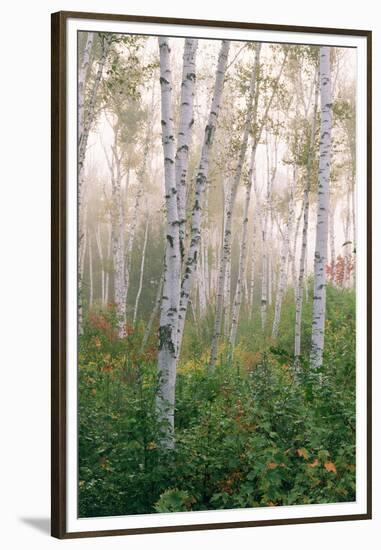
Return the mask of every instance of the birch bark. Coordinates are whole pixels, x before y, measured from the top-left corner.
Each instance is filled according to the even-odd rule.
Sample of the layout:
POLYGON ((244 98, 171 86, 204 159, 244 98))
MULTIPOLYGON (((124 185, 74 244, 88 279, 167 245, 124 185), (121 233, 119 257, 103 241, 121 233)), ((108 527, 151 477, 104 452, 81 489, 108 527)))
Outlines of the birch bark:
POLYGON ((126 316, 126 294, 125 271, 125 215, 122 188, 121 159, 118 152, 118 126, 114 126, 114 144, 112 148, 114 173, 112 179, 112 203, 113 215, 112 246, 114 274, 114 297, 116 308, 118 327, 118 334, 121 339, 125 336, 126 316))
POLYGON ((179 221, 177 203, 177 196, 175 169, 175 147, 172 96, 172 78, 170 58, 170 47, 168 37, 159 37, 161 105, 162 147, 163 145, 166 214, 167 219, 166 228, 166 240, 164 270, 163 294, 161 304, 159 335, 158 369, 159 387, 156 402, 159 419, 163 424, 163 445, 168 448, 174 448, 174 418, 177 348, 177 335, 180 298, 181 256, 179 234, 179 221))
POLYGON ((99 223, 96 230, 95 234, 96 242, 101 270, 101 303, 103 307, 105 303, 105 271, 104 258, 102 242, 101 229, 101 224, 99 223))
POLYGON ((320 145, 319 164, 318 195, 318 207, 315 252, 312 331, 311 344, 311 367, 315 369, 321 367, 323 360, 326 302, 326 273, 329 203, 330 158, 331 152, 332 109, 331 86, 330 48, 325 46, 320 48, 320 88, 321 110, 320 145))
MULTIPOLYGON (((227 265, 230 259, 231 247, 231 235, 232 213, 238 188, 240 182, 245 160, 249 136, 253 118, 253 104, 255 96, 255 88, 257 73, 255 62, 254 67, 251 75, 249 93, 246 116, 245 118, 243 135, 237 165, 233 179, 229 186, 230 188, 227 203, 226 215, 224 227, 223 246, 222 254, 219 267, 217 289, 214 326, 210 360, 210 368, 214 370, 217 359, 218 347, 222 325, 223 303, 227 265)), ((259 51, 259 44, 256 49, 259 51)))
POLYGON ((315 72, 315 98, 313 114, 311 125, 311 132, 309 138, 309 146, 307 162, 306 184, 304 189, 303 200, 304 207, 301 249, 299 264, 299 270, 297 287, 296 292, 295 321, 295 341, 294 352, 297 363, 301 354, 301 332, 303 300, 303 286, 305 278, 307 255, 307 249, 309 220, 310 192, 312 177, 312 167, 314 156, 314 148, 316 128, 319 87, 318 82, 318 71, 315 72))
POLYGON ((198 40, 186 37, 184 45, 182 77, 180 104, 180 110, 179 125, 177 137, 177 148, 175 160, 175 167, 177 195, 177 204, 179 220, 179 230, 180 246, 182 257, 184 256, 185 228, 186 220, 186 191, 189 151, 192 135, 192 128, 194 121, 193 114, 196 74, 196 57, 198 45, 198 40))
POLYGON ((88 236, 89 258, 89 280, 90 284, 89 295, 89 305, 90 309, 93 305, 94 295, 94 291, 93 270, 93 264, 92 243, 92 239, 90 231, 88 231, 89 235, 88 236))
POLYGON ((200 161, 196 178, 195 195, 191 219, 191 227, 190 244, 186 257, 184 274, 181 287, 181 296, 178 331, 179 352, 180 351, 185 321, 189 298, 195 274, 195 269, 197 265, 201 235, 201 229, 203 206, 203 202, 209 169, 210 156, 212 149, 220 108, 224 84, 226 68, 230 45, 230 41, 223 40, 221 44, 217 66, 214 89, 208 120, 205 129, 200 161))
POLYGON ((335 204, 333 200, 330 201, 329 222, 329 229, 330 251, 331 277, 332 284, 335 284, 336 276, 336 260, 335 237, 335 204))
POLYGON ((162 276, 159 282, 157 289, 157 293, 155 299, 155 303, 145 330, 143 337, 141 346, 140 351, 143 352, 147 344, 149 337, 151 333, 153 324, 158 314, 160 307, 163 288, 164 276, 162 276))
MULTIPOLYGON (((250 202, 255 172, 255 160, 257 145, 257 140, 254 136, 251 151, 248 176, 248 181, 246 185, 244 209, 242 225, 242 235, 241 239, 239 260, 237 281, 232 310, 232 317, 230 333, 230 341, 231 353, 235 346, 240 312, 245 279, 245 269, 247 258, 247 239, 250 202)), ((259 94, 258 81, 261 44, 256 44, 253 74, 254 82, 253 89, 254 101, 253 112, 251 121, 255 127, 257 120, 257 115, 259 94)))
POLYGON ((133 320, 133 326, 135 326, 137 318, 137 314, 139 305, 139 302, 142 290, 145 260, 147 243, 148 237, 149 217, 147 216, 144 238, 142 253, 141 260, 140 273, 139 280, 139 284, 137 293, 134 307, 133 320))
POLYGON ((86 153, 89 134, 95 117, 95 107, 99 85, 101 81, 104 67, 112 39, 112 34, 102 38, 102 47, 101 56, 98 63, 98 68, 90 91, 88 107, 85 112, 85 89, 93 37, 92 33, 89 33, 87 40, 79 76, 81 79, 78 90, 79 94, 78 101, 78 125, 77 184, 78 188, 77 195, 78 221, 78 261, 79 265, 78 276, 78 324, 80 335, 82 332, 82 319, 83 315, 82 298, 82 283, 83 271, 81 271, 81 265, 83 265, 83 256, 85 252, 84 240, 86 231, 86 209, 84 205, 85 184, 84 177, 84 170, 86 153))
POLYGON ((277 290, 273 323, 272 330, 272 336, 274 339, 278 337, 281 314, 281 309, 286 287, 290 244, 290 231, 294 215, 294 192, 296 181, 296 168, 294 168, 294 175, 292 183, 290 187, 290 192, 288 208, 288 218, 284 233, 281 251, 280 264, 280 270, 278 280, 277 290))

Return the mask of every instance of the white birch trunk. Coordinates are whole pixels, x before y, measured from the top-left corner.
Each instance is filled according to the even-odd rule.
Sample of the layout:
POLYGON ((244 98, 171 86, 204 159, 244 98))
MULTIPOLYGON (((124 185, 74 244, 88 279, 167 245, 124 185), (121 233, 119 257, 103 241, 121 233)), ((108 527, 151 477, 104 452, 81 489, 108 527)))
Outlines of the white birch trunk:
POLYGON ((192 211, 190 243, 185 262, 185 270, 182 282, 178 334, 178 346, 180 351, 186 315, 190 293, 193 283, 198 258, 201 233, 203 202, 208 175, 210 157, 219 114, 224 84, 226 68, 230 45, 230 41, 222 41, 217 66, 214 89, 208 120, 205 129, 200 161, 196 178, 195 195, 194 203, 192 211))
POLYGON ((190 38, 186 38, 184 44, 182 78, 180 104, 180 110, 179 125, 177 137, 177 148, 175 161, 175 165, 177 196, 177 202, 179 221, 179 229, 181 253, 183 258, 184 252, 186 217, 186 197, 189 151, 192 135, 192 127, 194 122, 193 113, 196 73, 196 56, 198 45, 198 40, 190 38))
POLYGON ((231 259, 230 257, 226 267, 225 285, 223 299, 223 308, 224 314, 223 312, 224 324, 224 335, 228 340, 229 336, 230 328, 231 304, 231 259))
POLYGON ((93 44, 94 36, 94 32, 88 32, 85 47, 83 52, 82 63, 81 63, 78 75, 78 129, 80 133, 83 133, 83 127, 85 103, 85 89, 87 81, 87 77, 90 63, 90 58, 93 44))
POLYGON ((129 285, 129 275, 131 270, 132 258, 132 251, 136 233, 137 223, 140 208, 140 204, 143 194, 143 190, 144 180, 140 175, 138 186, 136 193, 135 201, 133 209, 131 222, 128 229, 128 233, 127 244, 125 254, 125 276, 126 298, 128 293, 129 285))
POLYGON ((303 298, 303 287, 305 279, 307 256, 307 249, 309 221, 310 193, 312 174, 312 165, 314 157, 314 149, 317 115, 317 110, 319 87, 317 79, 318 72, 316 70, 315 79, 315 99, 313 115, 311 126, 311 131, 309 139, 309 146, 307 162, 307 167, 306 182, 304 190, 303 201, 304 206, 301 251, 299 261, 299 270, 296 297, 295 314, 295 341, 294 352, 297 363, 301 354, 301 338, 302 320, 303 298))
POLYGON ((89 305, 90 309, 93 305, 94 295, 94 291, 93 270, 93 265, 92 244, 92 240, 90 231, 88 231, 89 235, 88 236, 89 260, 89 282, 90 286, 89 291, 89 305))
POLYGON ((352 247, 352 243, 350 240, 350 230, 351 208, 351 202, 350 198, 351 194, 350 186, 347 184, 346 201, 346 208, 344 222, 344 243, 343 247, 344 251, 344 262, 343 285, 345 287, 350 287, 350 275, 349 271, 350 255, 352 247))
POLYGON ((101 226, 99 222, 95 234, 96 242, 101 270, 101 303, 103 307, 105 303, 105 271, 104 258, 102 242, 101 231, 101 226))
POLYGON ((247 242, 248 220, 248 216, 250 204, 252 174, 249 173, 249 182, 246 186, 244 210, 243 218, 241 242, 239 259, 238 272, 235 295, 234 298, 232 312, 232 316, 229 341, 232 352, 235 346, 242 298, 244 284, 245 270, 247 255, 247 242))
POLYGON ((161 301, 163 288, 164 276, 162 276, 159 282, 156 295, 154 307, 152 311, 144 333, 141 346, 140 351, 143 352, 147 344, 149 337, 151 333, 153 324, 159 312, 161 301))
POLYGON ((320 146, 318 188, 318 207, 315 252, 312 331, 311 346, 311 367, 315 369, 321 367, 323 360, 326 304, 326 274, 329 204, 329 191, 331 144, 332 114, 330 53, 330 47, 320 47, 320 87, 321 109, 320 146))
MULTIPOLYGON (((86 78, 88 71, 90 54, 91 48, 85 49, 83 62, 80 71, 80 76, 82 80, 79 91, 80 95, 78 99, 80 109, 78 113, 78 150, 77 171, 78 175, 77 186, 78 230, 78 250, 79 266, 83 263, 83 258, 85 247, 84 242, 86 230, 86 208, 84 204, 85 196, 84 198, 85 191, 84 172, 86 152, 89 133, 95 117, 95 107, 99 85, 102 77, 103 71, 110 45, 112 36, 110 33, 109 37, 103 39, 101 56, 98 65, 98 69, 90 93, 88 108, 86 112, 84 108, 85 100, 85 92, 86 78)), ((83 273, 79 267, 78 272, 78 324, 80 335, 83 331, 82 326, 83 309, 82 306, 82 279, 83 273)))
POLYGON ((116 307, 117 320, 118 324, 118 334, 121 339, 125 336, 126 316, 126 296, 125 273, 125 219, 124 204, 121 183, 122 179, 121 170, 121 160, 118 153, 118 128, 113 129, 115 133, 113 150, 114 168, 115 172, 112 178, 112 191, 113 227, 112 244, 114 277, 114 299, 116 307))
POLYGON ((107 305, 109 302, 109 283, 110 277, 109 268, 111 253, 112 235, 111 224, 108 224, 108 230, 107 251, 106 258, 107 268, 105 276, 105 288, 104 301, 104 305, 107 305))
POLYGON ((336 274, 336 261, 335 238, 335 204, 332 199, 330 204, 329 219, 329 228, 330 250, 331 276, 331 280, 332 284, 335 284, 336 274))
MULTIPOLYGON (((198 296, 199 300, 199 308, 200 318, 204 318, 206 314, 206 292, 205 288, 204 269, 203 264, 204 262, 203 255, 201 252, 200 257, 200 262, 198 262, 197 267, 198 296)), ((202 245, 201 249, 202 252, 202 245)), ((201 243, 202 244, 202 240, 201 243)))
POLYGON ((149 218, 147 215, 147 218, 145 230, 143 247, 142 251, 140 271, 138 291, 137 292, 134 308, 133 319, 133 326, 135 326, 137 318, 137 314, 139 305, 139 302, 142 290, 144 270, 146 250, 148 237, 149 218))
MULTIPOLYGON (((137 172, 138 187, 135 198, 131 221, 128 228, 127 246, 125 252, 125 275, 126 301, 128 295, 131 267, 132 269, 132 253, 136 232, 138 218, 140 211, 140 206, 146 183, 147 173, 150 169, 150 165, 152 162, 152 138, 154 121, 154 117, 152 116, 147 126, 142 158, 142 162, 140 168, 137 172)), ((152 84, 151 107, 151 112, 154 112, 155 98, 155 80, 152 84)), ((130 170, 128 167, 127 175, 126 190, 129 185, 130 170)))
POLYGON ((293 181, 290 187, 290 193, 288 209, 288 217, 286 226, 284 232, 280 260, 280 268, 278 280, 274 316, 272 330, 272 338, 277 338, 278 337, 281 314, 281 309, 287 282, 287 274, 290 245, 290 231, 294 214, 294 190, 296 183, 296 169, 294 169, 294 174, 293 181))
POLYGON ((266 212, 263 212, 261 219, 261 233, 262 237, 261 248, 262 261, 261 288, 261 321, 262 331, 264 332, 266 326, 267 314, 267 303, 268 291, 267 287, 268 281, 268 276, 267 271, 268 267, 267 254, 267 225, 268 217, 266 212))
MULTIPOLYGON (((249 212, 253 183, 255 189, 256 187, 254 180, 255 174, 255 160, 257 145, 257 141, 254 137, 251 152, 248 177, 248 182, 246 186, 243 218, 242 225, 242 232, 236 288, 233 304, 232 317, 229 340, 232 354, 235 346, 240 312, 245 279, 245 270, 247 259, 247 250, 248 230, 249 212)), ((260 54, 260 44, 256 45, 255 57, 253 73, 254 81, 254 87, 252 91, 255 97, 252 118, 252 122, 256 125, 257 119, 258 100, 259 96, 257 83, 258 77, 260 54)), ((254 226, 256 220, 254 218, 254 226)))
POLYGON ((181 257, 179 234, 179 221, 176 196, 177 192, 175 172, 175 146, 172 99, 172 76, 171 71, 169 38, 159 36, 161 105, 162 145, 163 144, 166 215, 167 219, 163 293, 161 304, 159 335, 158 370, 159 386, 156 403, 159 420, 166 425, 163 428, 163 445, 168 448, 174 448, 174 414, 177 354, 177 337, 180 295, 181 257))
MULTIPOLYGON (((251 77, 248 102, 243 134, 237 165, 233 179, 229 186, 230 188, 227 203, 227 208, 224 229, 222 253, 219 267, 217 289, 214 326, 210 360, 210 368, 214 370, 217 359, 219 340, 221 335, 223 308, 223 298, 225 286, 226 270, 231 254, 231 243, 232 237, 231 233, 232 217, 233 210, 238 188, 240 182, 245 160, 250 130, 252 125, 253 115, 253 104, 255 96, 257 72, 257 65, 255 60, 251 77)), ((260 44, 256 49, 256 61, 260 50, 260 44)))

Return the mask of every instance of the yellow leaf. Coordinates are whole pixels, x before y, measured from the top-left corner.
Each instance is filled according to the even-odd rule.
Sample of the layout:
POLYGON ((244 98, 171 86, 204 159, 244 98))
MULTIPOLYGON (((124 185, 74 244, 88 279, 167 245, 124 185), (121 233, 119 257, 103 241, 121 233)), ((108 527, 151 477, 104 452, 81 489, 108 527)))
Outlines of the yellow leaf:
POLYGON ((306 461, 307 459, 308 461, 309 455, 308 451, 304 448, 300 448, 296 450, 299 457, 303 457, 306 461))
POLYGON ((326 462, 324 465, 325 468, 328 472, 337 473, 336 467, 334 463, 332 462, 326 462))

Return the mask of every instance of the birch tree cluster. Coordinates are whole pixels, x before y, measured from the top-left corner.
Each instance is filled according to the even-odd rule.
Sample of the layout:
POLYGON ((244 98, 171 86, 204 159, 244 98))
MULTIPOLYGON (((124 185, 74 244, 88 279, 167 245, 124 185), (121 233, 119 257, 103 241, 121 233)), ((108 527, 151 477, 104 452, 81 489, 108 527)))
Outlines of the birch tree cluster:
MULTIPOLYGON (((317 392, 330 383, 330 368, 339 377, 340 346, 333 339, 340 336, 347 344, 354 368, 354 334, 354 303, 356 276, 356 119, 355 58, 352 49, 327 47, 82 32, 79 41, 78 78, 78 320, 85 386, 94 376, 88 371, 95 355, 101 354, 103 384, 101 392, 110 413, 120 386, 113 395, 107 377, 119 375, 121 380, 153 415, 158 429, 148 442, 150 428, 143 427, 145 451, 160 449, 165 456, 182 451, 187 423, 182 405, 189 408, 192 394, 205 393, 201 408, 210 403, 209 420, 212 414, 212 391, 223 397, 225 375, 254 384, 252 393, 244 398, 263 400, 272 383, 292 386, 299 393, 309 375, 317 392), (214 381, 219 389, 211 390, 214 381)), ((192 499, 221 507, 232 505, 230 488, 244 475, 238 466, 229 487, 228 480, 219 481, 220 493, 208 494, 211 463, 204 472, 205 487, 196 495, 169 486, 156 497, 156 511, 172 511, 171 506, 194 510, 192 499)), ((326 473, 337 469, 329 454, 315 455, 300 443, 294 452, 310 464, 317 460, 326 473)), ((278 473, 280 458, 268 456, 266 469, 278 473)), ((237 401, 226 414, 240 415, 237 401)), ((287 501, 267 495, 263 502, 287 501)), ((103 472, 112 467, 105 457, 103 472)), ((246 419, 249 433, 255 423, 246 419)), ((215 434, 210 436, 207 445, 213 446, 215 434)))

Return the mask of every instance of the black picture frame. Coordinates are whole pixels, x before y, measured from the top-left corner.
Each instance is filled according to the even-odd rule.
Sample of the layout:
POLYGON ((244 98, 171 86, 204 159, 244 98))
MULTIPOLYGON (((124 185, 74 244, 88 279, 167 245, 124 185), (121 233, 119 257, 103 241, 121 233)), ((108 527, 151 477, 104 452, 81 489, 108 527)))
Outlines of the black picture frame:
POLYGON ((51 301, 51 341, 52 345, 51 372, 51 535, 60 539, 149 533, 235 528, 276 525, 358 520, 371 519, 372 515, 372 406, 371 331, 372 301, 371 276, 372 268, 371 249, 372 245, 371 224, 372 108, 372 33, 368 30, 362 30, 263 24, 244 22, 234 22, 93 13, 66 11, 51 14, 51 86, 52 100, 51 117, 52 129, 51 154, 52 158, 51 231, 52 282, 51 301), (185 525, 74 532, 68 532, 66 524, 67 490, 66 483, 67 452, 66 437, 67 420, 66 329, 66 316, 67 302, 66 283, 67 279, 66 236, 67 198, 66 192, 67 160, 66 95, 66 28, 68 19, 74 18, 108 21, 136 22, 240 29, 296 32, 301 33, 317 33, 325 35, 351 35, 365 38, 367 46, 367 185, 367 305, 367 468, 367 512, 362 514, 284 519, 278 519, 185 525))

